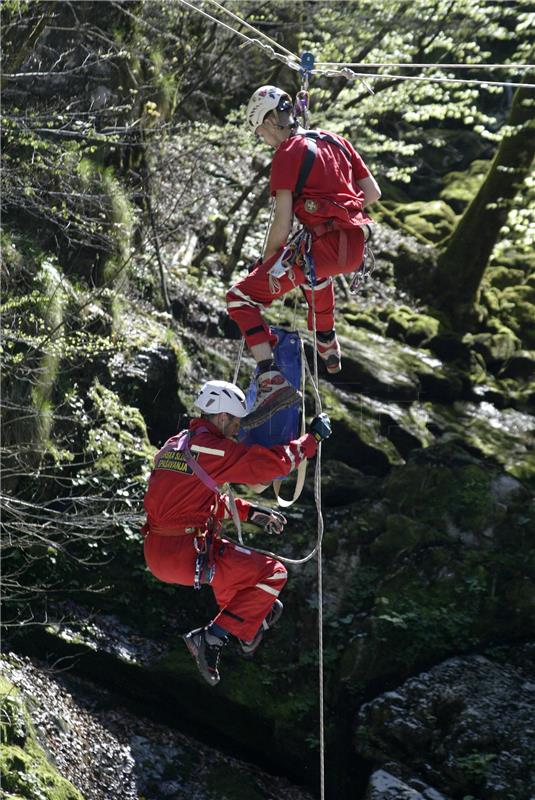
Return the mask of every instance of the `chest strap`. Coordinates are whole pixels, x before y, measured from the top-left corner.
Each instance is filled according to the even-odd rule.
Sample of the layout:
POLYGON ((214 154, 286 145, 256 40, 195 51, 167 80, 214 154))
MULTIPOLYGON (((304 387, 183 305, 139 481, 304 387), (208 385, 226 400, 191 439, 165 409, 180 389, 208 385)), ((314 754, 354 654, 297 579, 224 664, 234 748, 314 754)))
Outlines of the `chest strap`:
POLYGON ((317 152, 317 146, 316 141, 319 139, 334 145, 342 151, 351 163, 351 155, 347 148, 334 137, 327 133, 322 133, 318 131, 307 131, 302 134, 298 134, 306 138, 307 149, 304 155, 299 174, 294 191, 294 197, 299 196, 303 190, 315 160, 317 152))

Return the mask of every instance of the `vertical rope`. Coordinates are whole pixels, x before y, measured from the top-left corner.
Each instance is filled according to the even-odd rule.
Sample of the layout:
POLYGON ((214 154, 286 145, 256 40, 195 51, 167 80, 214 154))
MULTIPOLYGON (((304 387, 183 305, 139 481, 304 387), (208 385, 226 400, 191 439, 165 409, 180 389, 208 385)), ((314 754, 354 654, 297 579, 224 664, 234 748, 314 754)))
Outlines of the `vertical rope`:
MULTIPOLYGON (((321 495, 321 453, 322 445, 320 441, 317 451, 314 486, 315 503, 317 512, 318 528, 317 564, 318 584, 318 650, 319 654, 318 665, 319 693, 319 730, 320 752, 320 800, 325 800, 325 752, 324 729, 324 689, 323 646, 323 584, 322 561, 322 545, 324 526, 321 495)), ((316 280, 315 269, 311 270, 309 261, 309 282, 311 289, 311 301, 313 345, 313 363, 314 373, 311 381, 315 397, 315 412, 318 416, 322 411, 321 397, 319 393, 318 364, 316 329, 315 289, 316 280)))

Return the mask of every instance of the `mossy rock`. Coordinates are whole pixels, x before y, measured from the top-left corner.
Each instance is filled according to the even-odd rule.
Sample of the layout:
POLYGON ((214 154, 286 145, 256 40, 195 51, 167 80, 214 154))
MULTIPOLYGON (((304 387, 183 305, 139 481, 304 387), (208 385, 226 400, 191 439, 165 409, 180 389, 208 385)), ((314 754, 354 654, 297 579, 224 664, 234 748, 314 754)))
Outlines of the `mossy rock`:
POLYGON ((497 333, 482 333, 473 335, 469 334, 464 337, 464 341, 469 344, 474 350, 482 355, 487 365, 491 368, 501 365, 513 356, 520 348, 520 341, 516 335, 511 331, 503 327, 501 331, 497 333))
POLYGON ((457 216, 448 204, 442 200, 435 200, 427 202, 418 201, 399 206, 396 210, 396 214, 402 224, 413 230, 417 235, 430 242, 437 242, 442 240, 452 232, 457 222, 457 216))
MULTIPOLYGON (((346 505, 367 496, 375 481, 373 477, 365 474, 341 461, 335 460, 330 460, 323 463, 321 480, 322 488, 322 499, 327 509, 346 505)), ((310 476, 302 498, 312 500, 314 496, 313 480, 310 476)))
POLYGON ((520 285, 524 282, 525 276, 525 272, 519 269, 503 266, 492 266, 487 268, 484 277, 484 283, 501 290, 507 287, 520 285))
POLYGON ((462 386, 457 375, 444 367, 443 363, 427 352, 362 329, 356 329, 351 337, 339 337, 342 346, 343 372, 340 377, 332 380, 343 385, 350 386, 352 392, 358 391, 368 395, 396 402, 400 401, 417 400, 425 395, 435 397, 454 399, 462 395, 462 386))
POLYGON ((535 482, 535 448, 533 438, 533 419, 531 415, 509 408, 499 409, 487 402, 476 404, 469 402, 457 401, 452 407, 426 404, 429 415, 429 421, 437 435, 447 434, 446 440, 451 444, 456 441, 485 457, 491 459, 494 464, 500 464, 510 476, 530 482, 535 482))
POLYGON ((231 765, 227 766, 220 764, 213 767, 208 773, 206 777, 206 781, 207 789, 212 792, 221 800, 254 800, 263 800, 265 795, 261 788, 257 785, 253 777, 246 773, 239 772, 236 768, 231 765))
POLYGON ((513 285, 505 288, 502 293, 503 300, 510 302, 514 305, 520 302, 530 303, 530 304, 534 305, 534 315, 535 313, 535 287, 528 285, 513 285))
POLYGON ((60 775, 39 744, 24 701, 17 688, 4 678, 0 678, 0 694, 2 745, 0 749, 0 772, 2 788, 10 798, 33 798, 41 800, 84 800, 79 791, 67 780, 60 775))
POLYGON ((86 447, 87 458, 92 462, 91 470, 118 479, 122 476, 129 475, 133 477, 145 476, 155 451, 149 442, 145 423, 139 409, 124 404, 119 396, 96 380, 88 391, 88 397, 92 404, 95 426, 90 430, 86 447))
POLYGON ((406 307, 399 307, 389 316, 386 331, 386 335, 399 340, 404 341, 416 347, 436 336, 440 328, 441 324, 439 320, 431 316, 417 313, 406 307))
MULTIPOLYGON (((528 381, 535 378, 535 350, 520 350, 510 357, 499 374, 499 378, 511 378, 515 380, 528 381)), ((535 392, 535 385, 533 389, 535 392)))
MULTIPOLYGON (((373 332, 380 334, 384 333, 385 326, 383 322, 372 315, 364 312, 354 313, 346 312, 344 315, 344 321, 357 328, 364 328, 373 332)), ((338 330, 341 328, 338 325, 338 330)))
POLYGON ((456 171, 451 172, 444 176, 443 180, 444 184, 444 188, 439 195, 440 199, 444 201, 458 214, 463 212, 466 207, 476 195, 488 171, 491 162, 486 160, 475 160, 470 165, 468 169, 464 172, 456 171))
POLYGON ((396 470, 388 477, 385 487, 385 495, 392 507, 402 514, 409 513, 425 526, 431 526, 441 535, 449 535, 449 519, 462 529, 480 532, 493 522, 495 514, 495 502, 491 492, 491 473, 475 463, 451 466, 443 464, 432 465, 428 463, 424 465, 411 463, 401 470, 396 470))
POLYGON ((417 545, 433 538, 432 529, 426 527, 407 515, 401 514, 388 514, 385 519, 384 530, 371 544, 369 549, 371 558, 374 564, 380 567, 391 567, 404 553, 409 552, 417 545))

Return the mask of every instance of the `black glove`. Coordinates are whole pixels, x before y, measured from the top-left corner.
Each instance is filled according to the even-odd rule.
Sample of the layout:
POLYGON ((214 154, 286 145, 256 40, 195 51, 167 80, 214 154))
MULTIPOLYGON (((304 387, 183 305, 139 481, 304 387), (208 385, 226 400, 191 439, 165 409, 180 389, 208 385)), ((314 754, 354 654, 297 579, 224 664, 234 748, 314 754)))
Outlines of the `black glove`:
POLYGON ((313 419, 310 425, 310 432, 319 443, 330 436, 332 432, 329 416, 325 413, 322 413, 313 419))
POLYGON ((268 507, 259 506, 255 505, 251 505, 248 515, 248 520, 257 526, 263 528, 266 533, 273 534, 281 534, 287 521, 283 514, 276 510, 268 507))

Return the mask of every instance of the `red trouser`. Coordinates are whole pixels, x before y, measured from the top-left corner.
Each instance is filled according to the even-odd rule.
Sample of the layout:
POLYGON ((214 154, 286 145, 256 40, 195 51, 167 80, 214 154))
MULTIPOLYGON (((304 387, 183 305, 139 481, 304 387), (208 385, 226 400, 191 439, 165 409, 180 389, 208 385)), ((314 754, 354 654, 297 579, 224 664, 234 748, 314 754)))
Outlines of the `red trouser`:
MULTIPOLYGON (((287 578, 286 568, 274 559, 223 539, 216 539, 214 546, 215 573, 211 585, 220 611, 213 621, 238 638, 249 641, 254 637, 286 582, 287 578)), ((165 582, 193 586, 197 553, 195 549, 192 536, 161 536, 149 533, 145 538, 144 552, 147 565, 154 576, 165 582)))
MULTIPOLYGON (((277 338, 272 335, 261 314, 261 308, 269 306, 273 300, 304 284, 307 280, 301 266, 293 266, 293 276, 287 272, 275 281, 271 280, 271 287, 269 271, 282 252, 282 247, 275 255, 255 268, 249 275, 236 283, 228 292, 226 296, 229 316, 236 322, 249 347, 267 342, 274 346, 277 338)), ((314 293, 314 301, 316 320, 316 331, 328 331, 334 328, 334 312, 335 304, 334 289, 331 276, 354 271, 362 264, 364 249, 364 237, 361 227, 344 231, 344 251, 347 247, 347 254, 340 266, 340 233, 336 231, 330 232, 314 240, 310 249, 315 264, 317 281, 314 293)), ((309 306, 308 317, 308 329, 313 330, 312 299, 312 291, 308 285, 302 289, 309 306)))

